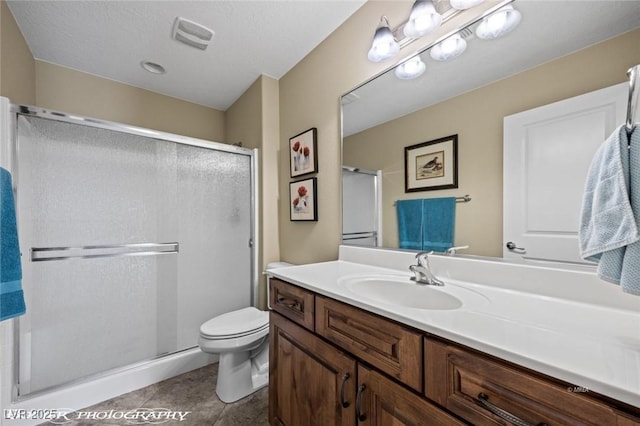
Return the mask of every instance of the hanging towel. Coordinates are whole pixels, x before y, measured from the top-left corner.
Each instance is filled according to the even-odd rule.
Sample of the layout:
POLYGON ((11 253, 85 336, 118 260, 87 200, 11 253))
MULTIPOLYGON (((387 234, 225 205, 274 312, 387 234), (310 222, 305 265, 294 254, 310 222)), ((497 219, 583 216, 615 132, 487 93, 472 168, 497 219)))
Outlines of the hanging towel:
POLYGON ((398 200, 396 204, 399 240, 399 247, 405 249, 422 250, 422 234, 423 204, 421 199, 414 199, 412 200, 398 200))
MULTIPOLYGON (((639 126, 636 125, 630 137, 629 150, 629 182, 631 207, 635 217, 636 228, 640 230, 640 133, 639 126)), ((620 285, 624 292, 636 295, 640 295, 640 238, 627 246, 625 251, 621 270, 620 285)))
POLYGON ((396 202, 398 223, 399 247, 405 249, 442 252, 453 246, 455 222, 455 210, 456 200, 454 196, 445 198, 401 200, 396 202))
POLYGON ((423 199, 423 221, 422 250, 427 251, 444 252, 453 246, 454 238, 456 197, 446 197, 444 198, 423 199))
MULTIPOLYGON (((630 169, 630 160, 629 139, 625 126, 619 126, 607 139, 595 154, 588 173, 584 193, 579 232, 579 243, 581 255, 586 260, 598 261, 598 275, 602 279, 622 286, 625 292, 631 283, 623 285, 621 278, 625 269, 634 267, 640 270, 640 263, 633 264, 633 260, 625 265, 626 252, 630 246, 640 241, 640 224, 632 206, 631 188, 633 181, 640 186, 640 180, 637 175, 640 171, 637 165, 630 169)), ((640 206, 640 193, 636 205, 640 206)), ((627 276, 635 275, 629 270, 627 276)), ((635 286, 640 286, 637 280, 635 286)), ((640 210, 637 206, 636 212, 640 210)))
POLYGON ((14 200, 10 172, 0 167, 0 321, 18 316, 25 313, 24 297, 21 285, 22 274, 20 254, 17 231, 14 200))
POLYGON ((583 199, 579 232, 579 243, 582 257, 588 260, 599 260, 602 254, 607 251, 627 246, 640 238, 631 206, 629 195, 629 160, 628 139, 625 127, 620 125, 607 139, 597 151, 591 164, 587 177, 583 199))

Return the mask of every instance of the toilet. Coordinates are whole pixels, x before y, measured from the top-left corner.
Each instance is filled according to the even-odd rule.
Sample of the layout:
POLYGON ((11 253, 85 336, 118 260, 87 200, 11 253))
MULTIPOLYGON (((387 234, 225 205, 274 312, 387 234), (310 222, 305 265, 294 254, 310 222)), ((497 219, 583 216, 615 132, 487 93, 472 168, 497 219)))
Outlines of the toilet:
MULTIPOLYGON (((268 384, 269 315, 268 311, 263 311, 251 306, 220 315, 201 324, 198 343, 201 350, 206 353, 219 354, 219 362, 216 392, 220 400, 226 403, 230 403, 241 399, 262 388, 268 384)), ((267 270, 293 265, 283 262, 267 264, 267 270)))

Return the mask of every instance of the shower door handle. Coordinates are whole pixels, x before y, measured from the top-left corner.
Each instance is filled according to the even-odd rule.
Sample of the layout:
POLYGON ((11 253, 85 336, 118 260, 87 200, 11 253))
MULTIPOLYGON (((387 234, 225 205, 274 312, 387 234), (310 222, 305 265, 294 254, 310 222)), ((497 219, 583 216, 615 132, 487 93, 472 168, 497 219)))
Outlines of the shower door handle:
POLYGON ((84 259, 127 256, 145 256, 152 255, 173 254, 179 252, 179 242, 171 242, 169 243, 146 243, 103 245, 60 247, 31 247, 31 258, 32 262, 59 260, 63 260, 75 258, 84 259))

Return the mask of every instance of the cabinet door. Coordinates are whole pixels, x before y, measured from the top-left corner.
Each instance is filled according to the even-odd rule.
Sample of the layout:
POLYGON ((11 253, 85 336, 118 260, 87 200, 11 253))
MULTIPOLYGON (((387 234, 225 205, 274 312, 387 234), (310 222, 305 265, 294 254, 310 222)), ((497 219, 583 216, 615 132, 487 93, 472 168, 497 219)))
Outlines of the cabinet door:
POLYGON ((415 425, 444 426, 465 425, 449 415, 433 404, 420 396, 388 379, 380 374, 359 364, 358 369, 358 383, 357 414, 360 425, 369 425, 384 426, 415 425))
POLYGON ((270 312, 270 336, 269 417, 271 425, 299 426, 355 425, 355 401, 356 361, 328 343, 276 313, 270 312))

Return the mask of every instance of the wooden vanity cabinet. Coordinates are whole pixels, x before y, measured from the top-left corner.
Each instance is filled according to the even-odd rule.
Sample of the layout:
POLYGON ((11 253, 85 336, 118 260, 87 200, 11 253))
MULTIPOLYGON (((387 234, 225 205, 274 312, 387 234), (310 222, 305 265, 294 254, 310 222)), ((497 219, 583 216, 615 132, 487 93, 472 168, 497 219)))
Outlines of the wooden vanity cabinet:
POLYGON ((550 379, 524 369, 451 343, 430 338, 425 338, 425 395, 454 413, 476 425, 495 425, 516 424, 558 426, 582 425, 607 426, 640 425, 640 419, 634 419, 630 414, 624 415, 614 407, 592 396, 588 390, 550 379), (511 422, 505 421, 511 414, 525 423, 518 423, 513 417, 511 422))
POLYGON ((326 426, 330 425, 351 426, 356 424, 355 406, 356 384, 356 360, 348 355, 277 313, 271 312, 270 316, 269 421, 271 425, 296 426, 326 426))
POLYGON ((538 373, 437 337, 428 335, 396 322, 279 280, 270 279, 270 301, 273 311, 270 315, 269 420, 271 425, 298 426, 371 425, 499 425, 564 426, 577 425, 612 426, 640 426, 640 408, 631 407, 538 373))
POLYGON ((270 333, 269 420, 271 425, 296 426, 371 425, 381 426, 398 425, 415 425, 454 426, 463 424, 422 396, 422 334, 409 328, 337 301, 315 294, 315 302, 296 303, 294 299, 302 301, 309 292, 282 281, 271 279, 270 299, 273 310, 270 314, 270 333), (315 323, 303 320, 304 314, 309 312, 312 305, 315 312, 315 323), (398 380, 394 381, 385 374, 398 380))

